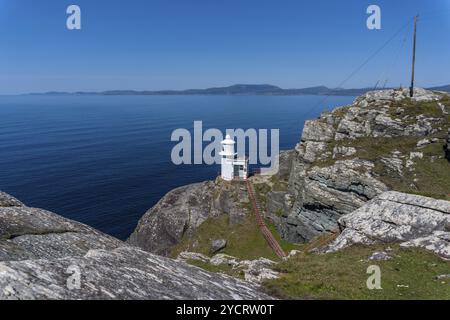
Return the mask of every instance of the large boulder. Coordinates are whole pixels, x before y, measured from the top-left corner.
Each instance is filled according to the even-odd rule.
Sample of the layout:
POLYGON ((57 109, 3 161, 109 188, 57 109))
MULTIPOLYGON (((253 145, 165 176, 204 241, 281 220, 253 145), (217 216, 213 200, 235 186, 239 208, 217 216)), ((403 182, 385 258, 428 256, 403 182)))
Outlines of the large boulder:
POLYGON ((356 244, 368 244, 399 242, 406 246, 420 246, 432 251, 445 258, 450 259, 450 201, 438 200, 426 197, 390 191, 383 193, 353 212, 340 218, 339 222, 342 232, 324 251, 331 252, 356 244))
POLYGON ((83 224, 67 219, 45 210, 26 207, 12 197, 1 192, 2 205, 0 209, 0 299, 264 299, 271 298, 260 292, 257 286, 223 275, 210 273, 184 263, 152 254, 141 250, 83 224), (79 277, 79 282, 73 277, 79 277))

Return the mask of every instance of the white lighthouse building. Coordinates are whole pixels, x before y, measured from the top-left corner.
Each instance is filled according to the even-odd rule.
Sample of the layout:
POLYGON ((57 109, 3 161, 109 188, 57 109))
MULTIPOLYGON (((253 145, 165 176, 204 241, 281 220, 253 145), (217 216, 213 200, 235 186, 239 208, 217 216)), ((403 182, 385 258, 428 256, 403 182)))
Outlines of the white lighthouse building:
POLYGON ((248 176, 248 157, 237 157, 237 153, 235 151, 235 141, 231 139, 230 135, 226 135, 225 139, 221 142, 223 150, 220 152, 221 158, 221 176, 223 180, 230 181, 236 179, 241 179, 246 180, 248 176))

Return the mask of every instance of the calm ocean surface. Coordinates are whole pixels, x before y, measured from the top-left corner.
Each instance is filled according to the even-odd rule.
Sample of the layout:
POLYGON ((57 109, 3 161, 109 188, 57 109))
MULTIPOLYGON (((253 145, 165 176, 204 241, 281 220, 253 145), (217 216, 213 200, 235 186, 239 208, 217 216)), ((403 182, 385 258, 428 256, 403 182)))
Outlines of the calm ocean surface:
POLYGON ((322 110, 353 102, 353 97, 329 97, 320 107, 310 110, 325 98, 318 96, 0 96, 0 189, 17 197, 27 205, 46 209, 87 224, 119 238, 126 239, 136 226, 138 219, 168 191, 178 186, 215 178, 220 167, 201 165, 173 165, 170 158, 171 150, 176 143, 170 141, 171 132, 177 128, 192 129, 194 120, 203 120, 203 129, 216 128, 223 130, 227 128, 280 128, 280 149, 292 149, 299 140, 304 120, 317 117, 322 110))

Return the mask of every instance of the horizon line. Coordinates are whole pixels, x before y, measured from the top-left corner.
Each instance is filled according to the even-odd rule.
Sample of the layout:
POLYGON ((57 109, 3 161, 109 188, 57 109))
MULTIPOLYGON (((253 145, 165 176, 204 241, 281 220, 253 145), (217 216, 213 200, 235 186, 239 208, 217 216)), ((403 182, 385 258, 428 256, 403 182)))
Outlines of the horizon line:
MULTIPOLYGON (((145 89, 141 90, 133 89, 116 89, 100 90, 96 91, 88 90, 62 91, 53 90, 37 92, 11 93, 1 93, 0 96, 12 96, 35 95, 61 95, 65 94, 70 95, 84 94, 87 95, 91 94, 94 95, 111 93, 128 93, 145 94, 145 93, 157 95, 160 93, 167 95, 171 93, 176 94, 183 95, 183 93, 187 95, 194 95, 195 93, 188 91, 202 91, 218 89, 227 89, 240 86, 259 87, 270 87, 275 90, 281 90, 278 92, 288 95, 288 91, 295 90, 322 89, 332 91, 352 91, 350 90, 360 91, 386 90, 396 88, 395 86, 391 86, 382 88, 374 87, 361 87, 341 88, 337 87, 333 88, 323 85, 319 85, 296 88, 283 88, 279 86, 266 83, 257 84, 253 83, 238 83, 225 86, 216 86, 201 88, 173 89, 163 89, 157 90, 145 89)), ((423 87, 425 89, 433 89, 437 88, 450 87, 450 83, 447 84, 423 87)), ((300 93, 291 93, 291 95, 297 95, 300 93)), ((267 92, 268 95, 271 92, 267 92)))

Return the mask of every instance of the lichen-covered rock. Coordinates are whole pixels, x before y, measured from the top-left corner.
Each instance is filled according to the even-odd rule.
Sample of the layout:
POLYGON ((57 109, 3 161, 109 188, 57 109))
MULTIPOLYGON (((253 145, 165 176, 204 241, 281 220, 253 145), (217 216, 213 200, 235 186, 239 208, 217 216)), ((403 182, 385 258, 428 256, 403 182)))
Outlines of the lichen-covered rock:
POLYGON ((184 263, 148 253, 138 249, 126 246, 111 250, 91 250, 84 256, 45 260, 10 261, 0 263, 0 299, 150 299, 266 299, 271 298, 258 291, 258 287, 225 275, 215 274, 210 273, 184 263), (73 276, 73 270, 79 271, 80 279, 80 287, 68 285, 69 277, 73 276))
POLYGON ((185 261, 191 260, 195 260, 203 262, 209 262, 210 260, 210 258, 209 257, 205 255, 200 253, 194 252, 183 251, 178 255, 177 260, 187 262, 185 261))
POLYGON ((386 168, 386 170, 392 172, 398 176, 402 176, 403 175, 404 163, 404 157, 401 153, 397 151, 393 151, 388 157, 382 157, 380 158, 380 162, 384 164, 386 168))
POLYGON ((384 261, 392 259, 392 258, 387 252, 381 251, 379 252, 375 252, 370 256, 368 260, 371 261, 384 261))
POLYGON ((445 259, 450 260, 450 232, 438 231, 434 231, 431 235, 414 239, 409 241, 407 241, 401 244, 401 247, 420 247, 431 251, 435 253, 445 259))
POLYGON ((227 265, 232 267, 236 267, 238 266, 240 262, 239 259, 236 258, 232 256, 225 254, 217 254, 212 257, 211 257, 209 261, 212 265, 216 266, 223 265, 227 265))
POLYGON ((336 146, 333 150, 333 159, 337 157, 338 156, 344 157, 348 157, 354 155, 357 151, 354 147, 340 146, 336 146))
MULTIPOLYGON (((382 90, 372 91, 368 92, 357 99, 357 102, 361 104, 365 103, 389 101, 401 101, 410 96, 409 88, 403 88, 401 89, 396 89, 382 90)), ((421 88, 416 87, 414 90, 414 94, 412 100, 416 101, 425 102, 434 101, 439 100, 439 96, 437 93, 421 88)))
POLYGON ((320 122, 313 120, 306 120, 304 126, 302 137, 302 141, 308 141, 325 142, 333 140, 335 132, 335 130, 333 126, 326 122, 320 122))
POLYGON ((209 258, 201 254, 186 252, 181 252, 177 259, 185 261, 190 260, 197 260, 203 262, 207 262, 214 266, 226 265, 234 270, 241 271, 244 275, 244 279, 249 282, 260 283, 265 280, 274 279, 279 277, 279 273, 273 270, 273 268, 277 263, 271 260, 265 258, 261 258, 253 260, 241 260, 232 256, 224 254, 217 254, 209 258))
POLYGON ((280 274, 272 269, 276 264, 275 262, 268 259, 262 258, 250 261, 246 260, 241 262, 240 264, 244 269, 244 276, 245 280, 250 282, 261 283, 262 281, 279 278, 280 274))
POLYGON ((414 195, 390 191, 380 195, 353 212, 340 218, 339 222, 342 232, 323 252, 333 252, 355 244, 367 244, 397 242, 404 242, 404 246, 422 246, 446 258, 450 248, 450 243, 447 230, 450 226, 450 202, 414 195))
POLYGON ((10 195, 0 191, 0 207, 8 207, 23 206, 23 204, 18 200, 10 195))
POLYGON ((3 203, 7 205, 0 208, 0 299, 179 299, 268 299, 268 296, 259 292, 256 286, 227 276, 210 273, 184 263, 155 255, 130 246, 123 242, 83 224, 67 219, 45 210, 27 207, 8 195, 1 193, 3 203), (79 287, 72 282, 75 271, 79 277, 79 287))
POLYGON ((22 206, 18 207, 0 207, 0 261, 17 260, 42 259, 61 258, 69 256, 82 256, 92 249, 113 249, 123 245, 123 242, 111 237, 83 224, 67 219, 45 210, 22 206))

